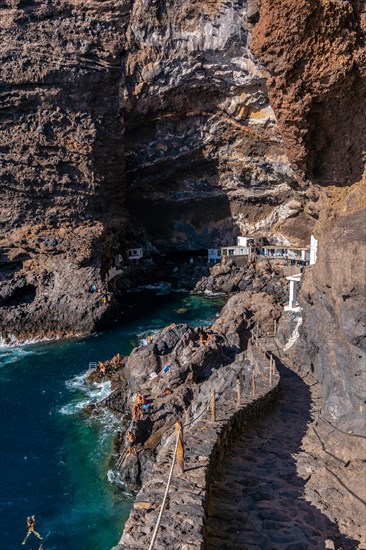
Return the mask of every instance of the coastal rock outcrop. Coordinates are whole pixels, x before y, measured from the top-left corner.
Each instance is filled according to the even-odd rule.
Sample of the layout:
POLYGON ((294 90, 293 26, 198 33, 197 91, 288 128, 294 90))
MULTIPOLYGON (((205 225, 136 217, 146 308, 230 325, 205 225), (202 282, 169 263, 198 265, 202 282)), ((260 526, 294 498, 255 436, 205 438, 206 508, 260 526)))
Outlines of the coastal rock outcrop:
POLYGON ((123 199, 123 127, 119 113, 120 62, 125 40, 122 30, 127 24, 130 2, 90 2, 58 1, 54 2, 10 0, 2 3, 1 49, 2 55, 1 82, 1 132, 0 265, 0 334, 6 340, 91 332, 105 316, 106 307, 101 297, 90 296, 89 289, 93 284, 105 289, 104 277, 106 266, 127 219, 123 199))
POLYGON ((280 303, 285 303, 288 292, 288 282, 284 278, 300 268, 295 266, 285 265, 283 261, 269 260, 256 256, 245 264, 245 266, 238 265, 234 260, 230 260, 224 264, 217 264, 210 268, 210 272, 208 276, 202 277, 195 286, 194 290, 197 292, 220 293, 230 293, 242 291, 252 292, 253 291, 257 293, 261 291, 273 296, 280 303))
POLYGON ((211 398, 212 391, 221 392, 226 387, 235 386, 238 371, 250 381, 251 367, 242 352, 247 349, 251 330, 257 322, 261 333, 269 328, 273 318, 280 315, 278 308, 272 298, 265 294, 239 293, 229 299, 219 317, 211 327, 193 329, 186 324, 168 326, 148 344, 135 348, 127 358, 116 356, 110 361, 99 363, 96 370, 89 374, 89 381, 111 379, 112 393, 101 405, 110 407, 121 419, 123 428, 116 444, 118 455, 119 480, 134 488, 142 482, 149 471, 161 446, 177 420, 193 417, 206 407, 211 398), (125 436, 129 430, 134 436, 132 451, 128 452, 128 441, 125 436), (137 397, 140 393, 144 397, 141 403, 137 397))

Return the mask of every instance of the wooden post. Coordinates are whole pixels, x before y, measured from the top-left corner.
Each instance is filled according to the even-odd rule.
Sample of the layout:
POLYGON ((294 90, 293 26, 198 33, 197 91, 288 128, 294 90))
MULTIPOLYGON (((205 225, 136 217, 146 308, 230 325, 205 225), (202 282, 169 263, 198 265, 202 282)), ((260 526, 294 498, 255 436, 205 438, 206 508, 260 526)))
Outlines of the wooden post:
POLYGON ((254 398, 256 394, 256 387, 255 376, 255 372, 253 368, 252 379, 252 394, 254 398))
POLYGON ((270 358, 270 364, 269 383, 271 388, 272 386, 272 379, 273 369, 272 371, 273 367, 273 357, 271 353, 270 358))
POLYGON ((211 399, 211 419, 214 423, 216 421, 216 417, 215 404, 216 394, 215 390, 212 390, 211 399))
POLYGON ((241 399, 241 384, 239 376, 237 378, 237 406, 240 407, 241 399))
POLYGON ((180 468, 182 473, 184 473, 184 451, 183 430, 183 426, 182 424, 179 420, 175 425, 176 436, 177 440, 177 462, 180 468))

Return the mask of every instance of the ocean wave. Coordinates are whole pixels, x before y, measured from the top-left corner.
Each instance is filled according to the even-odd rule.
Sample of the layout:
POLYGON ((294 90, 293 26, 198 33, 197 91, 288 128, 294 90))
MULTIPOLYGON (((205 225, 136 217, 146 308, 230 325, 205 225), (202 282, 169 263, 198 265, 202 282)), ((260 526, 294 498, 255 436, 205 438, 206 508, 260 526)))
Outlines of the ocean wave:
POLYGON ((45 349, 44 351, 32 349, 26 349, 22 347, 15 347, 1 348, 0 346, 0 368, 5 366, 16 362, 27 356, 42 355, 46 353, 45 349))
POLYGON ((162 329, 153 329, 151 330, 147 330, 140 332, 136 333, 138 344, 139 345, 147 345, 147 337, 149 336, 153 338, 155 335, 160 333, 162 329))
POLYGON ((123 495, 131 500, 135 498, 135 494, 127 489, 127 488, 124 482, 122 481, 120 473, 118 470, 114 470, 110 469, 107 473, 107 478, 109 482, 113 484, 118 486, 118 487, 123 490, 121 491, 123 495))
POLYGON ((223 292, 217 292, 211 291, 207 289, 202 292, 196 293, 201 295, 203 295, 201 294, 208 296, 225 296, 225 293, 223 292))
POLYGON ((0 351, 3 349, 12 349, 14 348, 28 346, 45 342, 57 341, 63 338, 62 336, 48 337, 35 337, 23 340, 17 339, 15 335, 9 334, 7 340, 0 335, 0 351))
POLYGON ((90 371, 86 371, 66 381, 65 384, 69 391, 84 393, 83 398, 79 398, 72 401, 61 407, 60 410, 61 414, 70 415, 80 412, 88 406, 88 405, 95 404, 101 401, 109 395, 111 391, 111 381, 106 381, 99 383, 87 383, 87 377, 90 371))

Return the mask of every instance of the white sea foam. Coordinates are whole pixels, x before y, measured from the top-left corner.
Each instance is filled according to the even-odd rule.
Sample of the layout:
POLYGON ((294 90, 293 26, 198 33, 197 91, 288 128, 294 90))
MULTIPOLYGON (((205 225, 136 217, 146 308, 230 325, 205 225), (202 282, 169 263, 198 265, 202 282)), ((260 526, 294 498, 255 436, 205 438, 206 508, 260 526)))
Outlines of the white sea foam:
POLYGON ((36 349, 28 349, 21 347, 15 347, 1 348, 0 346, 0 368, 10 364, 14 363, 27 356, 32 355, 32 356, 37 355, 42 355, 47 352, 39 349, 35 350, 36 349))
POLYGON ((125 483, 122 481, 120 473, 118 470, 114 470, 110 469, 107 473, 107 478, 109 482, 116 485, 120 488, 122 489, 123 496, 133 499, 135 498, 135 495, 127 489, 125 483))
POLYGON ((0 336, 0 351, 3 349, 9 349, 31 345, 38 344, 42 342, 56 341, 61 339, 61 336, 56 336, 52 338, 46 337, 36 337, 23 340, 17 339, 15 335, 9 333, 7 339, 0 336))
POLYGON ((153 337, 157 334, 161 332, 161 329, 153 329, 155 330, 151 330, 139 332, 137 333, 138 343, 140 345, 147 345, 147 338, 148 336, 153 337))
POLYGON ((198 294, 209 296, 223 296, 226 294, 222 292, 217 292, 211 291, 207 289, 202 292, 201 292, 198 294))
POLYGON ((82 398, 76 399, 61 407, 60 410, 61 414, 69 415, 77 413, 83 410, 86 406, 97 403, 101 401, 111 393, 111 381, 106 381, 99 383, 93 383, 91 384, 87 382, 88 371, 85 372, 75 376, 66 382, 66 387, 71 391, 76 392, 82 392, 85 396, 82 398))
POLYGON ((67 341, 82 338, 83 334, 78 334, 67 336, 58 335, 50 337, 37 337, 21 340, 19 340, 16 336, 12 334, 8 334, 6 339, 0 335, 0 352, 7 349, 20 348, 26 346, 49 342, 56 342, 62 340, 67 341))

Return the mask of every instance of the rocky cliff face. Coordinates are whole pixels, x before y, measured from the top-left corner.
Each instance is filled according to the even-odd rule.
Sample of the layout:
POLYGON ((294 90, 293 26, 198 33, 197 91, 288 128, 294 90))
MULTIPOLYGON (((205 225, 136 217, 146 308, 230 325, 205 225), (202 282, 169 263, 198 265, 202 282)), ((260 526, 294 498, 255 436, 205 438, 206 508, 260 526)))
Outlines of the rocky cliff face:
POLYGON ((130 6, 129 2, 46 2, 10 0, 2 3, 1 51, 2 55, 1 80, 1 259, 0 319, 3 337, 15 334, 21 337, 91 331, 106 309, 101 299, 89 296, 89 286, 94 283, 101 287, 104 264, 109 256, 114 237, 119 234, 125 223, 123 172, 123 126, 120 115, 119 94, 121 67, 121 56, 125 41, 123 30, 127 22, 130 6))
POLYGON ((260 19, 255 29, 252 48, 269 72, 270 99, 278 120, 289 157, 298 170, 300 177, 322 185, 350 185, 360 180, 364 170, 364 144, 366 140, 366 112, 361 106, 366 93, 366 64, 365 41, 366 17, 364 0, 332 0, 261 0, 260 19))
POLYGON ((88 293, 92 284, 105 289, 105 273, 113 263, 114 254, 141 242, 147 250, 197 249, 232 240, 240 230, 270 231, 274 226, 283 234, 304 242, 310 236, 302 209, 304 201, 286 155, 274 114, 269 102, 265 78, 248 45, 254 14, 241 2, 182 3, 133 1, 97 2, 10 0, 2 3, 1 180, 1 265, 0 316, 3 337, 88 332, 113 313, 113 296, 107 305, 100 295, 88 293))
POLYGON ((365 429, 366 303, 365 236, 366 220, 365 185, 366 181, 364 149, 366 133, 364 102, 366 93, 366 65, 365 50, 366 18, 365 3, 360 1, 282 2, 262 0, 261 17, 255 32, 253 47, 268 70, 270 95, 286 146, 298 178, 313 185, 307 192, 308 202, 305 209, 319 219, 314 230, 319 242, 317 263, 305 272, 300 296, 303 320, 292 356, 299 370, 320 385, 317 422, 308 441, 304 440, 303 445, 309 455, 315 456, 313 463, 301 474, 310 478, 306 491, 307 497, 321 508, 329 511, 345 532, 362 540, 362 525, 364 521, 364 496, 358 480, 364 476, 365 429))
POLYGON ((134 227, 140 230, 145 240, 162 250, 174 248, 204 248, 211 243, 232 242, 239 229, 258 228, 269 229, 275 223, 299 212, 301 205, 291 200, 296 182, 286 156, 272 109, 269 103, 266 83, 260 67, 248 48, 251 27, 245 3, 237 1, 230 3, 219 1, 209 3, 183 2, 179 6, 174 2, 138 2, 134 3, 128 30, 128 50, 126 58, 126 85, 123 91, 125 123, 127 203, 134 227))
POLYGON ((298 363, 313 372, 323 385, 324 409, 330 411, 331 419, 347 430, 358 430, 364 425, 365 343, 365 229, 366 225, 365 202, 365 171, 366 113, 362 105, 366 95, 366 7, 364 2, 332 1, 281 2, 262 0, 260 10, 260 20, 254 31, 253 48, 268 71, 270 96, 288 152, 300 181, 308 181, 314 185, 308 192, 307 210, 319 218, 314 232, 319 239, 318 263, 305 273, 301 299, 304 317, 298 363))

